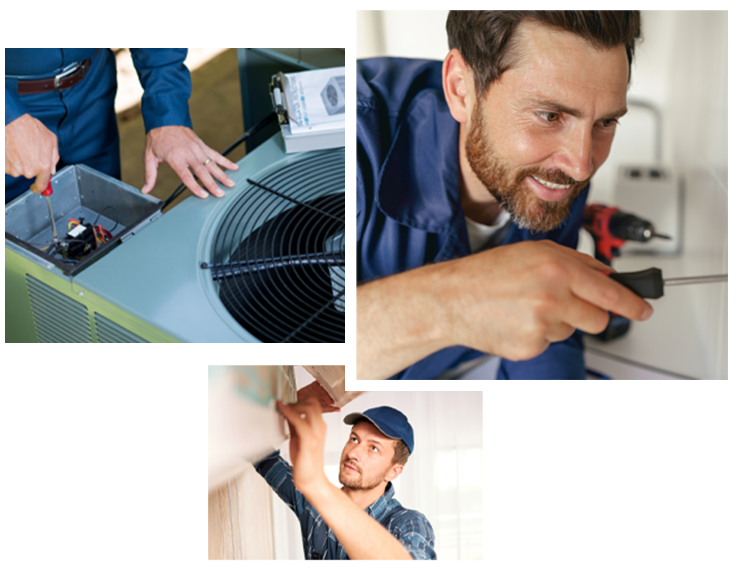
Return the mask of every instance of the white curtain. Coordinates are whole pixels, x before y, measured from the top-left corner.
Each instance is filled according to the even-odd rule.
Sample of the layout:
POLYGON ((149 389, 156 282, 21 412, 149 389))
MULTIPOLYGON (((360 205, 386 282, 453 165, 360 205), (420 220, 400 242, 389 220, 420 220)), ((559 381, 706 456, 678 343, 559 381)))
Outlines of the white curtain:
MULTIPOLYGON (((351 429, 343 423, 343 417, 350 413, 384 405, 392 406, 405 413, 414 429, 415 448, 401 476, 394 482, 396 497, 404 507, 420 511, 430 520, 436 536, 435 549, 439 560, 482 559, 483 531, 482 459, 483 455, 482 427, 482 392, 368 392, 346 405, 340 413, 322 415, 328 426, 324 456, 325 472, 330 481, 339 486, 338 478, 340 455, 351 429)), ((302 540, 298 523, 293 513, 273 493, 275 559, 303 559, 302 540)), ((313 378, 305 378, 300 367, 295 369, 298 387, 313 378)), ((289 461, 288 442, 280 448, 283 457, 289 461)))

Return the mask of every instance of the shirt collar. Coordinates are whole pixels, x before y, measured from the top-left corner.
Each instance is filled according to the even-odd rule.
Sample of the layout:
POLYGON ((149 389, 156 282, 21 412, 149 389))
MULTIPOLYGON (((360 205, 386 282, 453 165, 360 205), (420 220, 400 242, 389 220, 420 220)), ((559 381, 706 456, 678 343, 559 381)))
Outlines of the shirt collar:
POLYGON ((383 495, 365 510, 372 518, 379 519, 389 508, 394 499, 394 494, 395 492, 391 482, 388 482, 383 495))

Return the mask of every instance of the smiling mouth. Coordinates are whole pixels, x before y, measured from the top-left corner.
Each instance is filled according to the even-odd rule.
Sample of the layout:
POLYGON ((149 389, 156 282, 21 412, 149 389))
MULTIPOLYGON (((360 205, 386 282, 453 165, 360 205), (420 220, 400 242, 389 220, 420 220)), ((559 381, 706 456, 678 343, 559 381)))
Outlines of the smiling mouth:
POLYGON ((562 190, 566 189, 570 187, 570 185, 560 184, 545 181, 536 177, 532 175, 531 177, 539 183, 544 186, 550 189, 555 190, 562 190))

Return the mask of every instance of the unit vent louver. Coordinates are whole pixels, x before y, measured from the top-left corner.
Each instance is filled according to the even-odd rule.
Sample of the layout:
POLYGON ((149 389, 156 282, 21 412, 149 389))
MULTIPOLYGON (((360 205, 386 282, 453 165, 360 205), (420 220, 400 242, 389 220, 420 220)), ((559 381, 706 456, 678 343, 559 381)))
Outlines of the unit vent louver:
POLYGON ((34 321, 39 342, 50 343, 90 343, 91 339, 87 309, 85 306, 67 297, 27 274, 26 278, 34 321))
POLYGON ((148 343, 147 341, 129 331, 101 315, 95 312, 94 315, 98 343, 148 343))
POLYGON ((213 241, 211 262, 202 265, 210 269, 222 304, 241 326, 263 342, 344 342, 344 148, 311 154, 309 158, 296 161, 257 180, 250 180, 247 189, 232 205, 220 222, 213 241))

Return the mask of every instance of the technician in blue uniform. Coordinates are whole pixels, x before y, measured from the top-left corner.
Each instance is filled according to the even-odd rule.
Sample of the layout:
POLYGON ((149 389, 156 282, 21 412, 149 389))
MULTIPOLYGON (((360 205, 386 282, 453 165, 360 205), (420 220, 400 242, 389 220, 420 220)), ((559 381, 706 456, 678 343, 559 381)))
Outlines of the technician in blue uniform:
POLYGON ((358 378, 363 379, 434 379, 490 353, 500 358, 496 374, 499 379, 584 379, 585 373, 581 331, 596 333, 606 328, 609 310, 636 320, 646 320, 653 310, 645 301, 603 274, 612 270, 575 249, 590 179, 608 156, 618 118, 626 113, 626 95, 635 40, 640 37, 639 12, 450 12, 447 22, 450 51, 443 62, 388 58, 358 62, 357 115, 358 378))
POLYGON ((293 468, 276 451, 254 467, 300 520, 305 559, 351 559, 355 560, 404 559, 436 559, 433 530, 427 518, 420 512, 404 508, 394 497, 393 481, 402 473, 404 465, 414 448, 413 430, 405 415, 396 409, 385 406, 373 408, 361 413, 353 413, 344 418, 344 423, 354 425, 341 455, 339 480, 344 486, 339 490, 326 477, 323 466, 323 454, 326 426, 320 413, 338 411, 313 397, 302 399, 300 392, 298 404, 286 405, 278 402, 278 407, 291 426, 290 456, 293 468))
MULTIPOLYGON (((51 175, 66 165, 83 164, 120 179, 119 143, 114 104, 116 89, 116 72, 115 57, 111 50, 103 48, 75 49, 54 48, 50 49, 5 49, 5 203, 29 189, 40 194, 47 186, 51 175)), ((234 170, 237 166, 204 144, 193 132, 188 105, 191 88, 190 74, 184 63, 187 49, 131 48, 131 54, 143 88, 142 111, 146 133, 144 194, 150 192, 156 183, 158 163, 166 161, 195 195, 204 198, 208 195, 195 181, 193 174, 197 175, 209 192, 219 197, 223 195, 213 179, 230 187, 234 184, 218 166, 234 170)))

